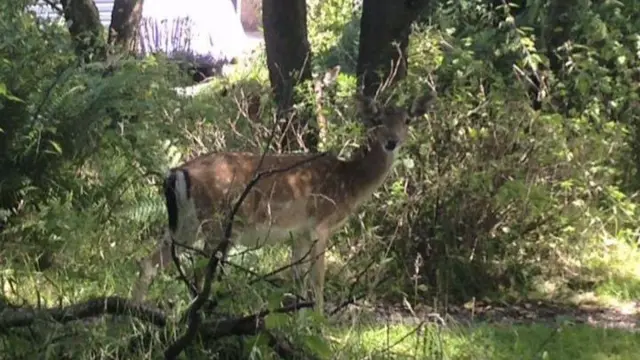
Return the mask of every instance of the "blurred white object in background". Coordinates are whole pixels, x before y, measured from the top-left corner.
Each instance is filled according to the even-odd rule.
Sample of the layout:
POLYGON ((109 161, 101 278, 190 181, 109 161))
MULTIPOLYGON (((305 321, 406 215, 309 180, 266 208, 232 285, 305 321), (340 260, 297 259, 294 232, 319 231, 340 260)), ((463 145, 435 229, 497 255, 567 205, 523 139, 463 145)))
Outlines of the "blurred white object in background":
POLYGON ((138 47, 141 54, 145 55, 160 52, 167 54, 171 58, 182 59, 202 64, 215 65, 228 62, 235 58, 242 56, 245 51, 249 50, 254 42, 248 40, 232 2, 228 0, 145 0, 140 28, 138 47))

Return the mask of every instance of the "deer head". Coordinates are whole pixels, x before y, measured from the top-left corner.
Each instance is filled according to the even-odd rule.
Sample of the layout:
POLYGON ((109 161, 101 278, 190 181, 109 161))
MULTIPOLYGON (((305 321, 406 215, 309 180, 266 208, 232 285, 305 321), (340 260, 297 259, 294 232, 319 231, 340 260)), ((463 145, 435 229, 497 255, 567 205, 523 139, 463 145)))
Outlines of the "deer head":
POLYGON ((382 108, 377 104, 376 100, 358 93, 356 100, 358 104, 363 123, 368 128, 369 136, 369 146, 379 146, 384 150, 388 152, 395 152, 404 142, 408 133, 408 127, 412 121, 426 114, 434 100, 434 93, 430 92, 422 96, 416 97, 409 108, 405 108, 393 105, 388 105, 382 108))

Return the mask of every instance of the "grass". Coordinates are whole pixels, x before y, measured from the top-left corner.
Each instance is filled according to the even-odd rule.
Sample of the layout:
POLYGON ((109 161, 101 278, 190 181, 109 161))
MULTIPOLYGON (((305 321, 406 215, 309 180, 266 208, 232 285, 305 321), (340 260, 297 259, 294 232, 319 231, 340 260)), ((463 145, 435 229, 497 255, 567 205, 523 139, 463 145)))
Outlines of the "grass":
POLYGON ((434 326, 426 326, 420 331, 416 331, 416 327, 404 325, 386 326, 373 326, 355 331, 347 330, 336 331, 336 342, 339 346, 338 358, 348 359, 359 358, 382 359, 430 359, 473 360, 562 359, 609 360, 636 359, 640 346, 640 334, 616 329, 598 329, 585 325, 561 325, 556 327, 544 325, 522 325, 502 326, 481 324, 471 328, 455 326, 441 330, 434 326))
MULTIPOLYGON (((267 324, 278 328, 315 353, 326 354, 326 358, 347 359, 560 359, 584 359, 591 360, 636 359, 640 349, 640 334, 623 330, 595 328, 587 325, 564 322, 549 324, 516 325, 477 323, 469 327, 448 320, 444 326, 438 326, 432 322, 417 325, 392 323, 383 317, 373 321, 365 316, 352 318, 349 322, 318 319, 303 312, 294 316, 272 317, 267 324), (321 341, 317 336, 318 332, 324 334, 321 341)), ((27 268, 6 270, 2 273, 4 293, 15 299, 25 299, 34 304, 38 296, 50 305, 60 303, 68 304, 96 295, 126 294, 136 275, 132 254, 140 255, 147 252, 137 243, 122 244, 119 248, 107 240, 101 248, 86 243, 72 252, 69 246, 59 256, 68 262, 50 271, 37 273, 27 268), (83 259, 92 259, 94 263, 83 265, 83 259)), ((77 345, 78 337, 73 344, 74 358, 118 358, 115 345, 123 343, 122 335, 130 336, 142 330, 138 321, 102 322, 80 325, 84 330, 75 333, 91 337, 91 341, 77 345)), ((233 314, 246 314, 279 299, 267 285, 251 287, 235 276, 245 276, 232 271, 218 289, 235 293, 220 305, 233 314)), ((611 281, 601 283, 597 289, 605 296, 628 298, 633 292, 622 293, 620 289, 632 289, 638 281, 628 270, 634 266, 619 261, 620 267, 612 266, 609 271, 611 281)), ((155 284, 151 297, 157 300, 174 302, 171 314, 178 315, 188 303, 183 286, 167 275, 162 275, 155 284)), ((270 268, 278 266, 286 252, 281 249, 274 249, 257 256, 248 253, 244 261, 257 267, 256 259, 271 259, 263 266, 270 268)), ((257 342, 255 347, 248 346, 252 359, 274 358, 268 349, 257 342)), ((174 336, 182 331, 183 324, 171 323, 164 332, 174 336)), ((8 342, 6 337, 0 348, 7 349, 20 341, 8 342)), ((155 345, 156 351, 163 346, 155 345)), ((244 344, 252 342, 250 337, 244 344)))
POLYGON ((640 298, 640 250, 636 247, 630 246, 628 242, 624 242, 620 241, 610 245, 595 259, 591 265, 591 269, 595 276, 600 280, 594 290, 597 296, 610 302, 636 300, 640 298))

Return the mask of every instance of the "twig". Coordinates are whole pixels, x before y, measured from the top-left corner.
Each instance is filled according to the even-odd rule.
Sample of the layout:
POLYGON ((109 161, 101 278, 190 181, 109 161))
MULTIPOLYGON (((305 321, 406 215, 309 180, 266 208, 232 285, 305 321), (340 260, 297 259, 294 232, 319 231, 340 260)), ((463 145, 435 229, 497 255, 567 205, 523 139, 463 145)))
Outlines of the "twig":
POLYGON ((55 1, 51 0, 43 0, 44 3, 48 5, 54 10, 58 13, 59 16, 63 16, 64 15, 64 11, 61 5, 62 4, 57 4, 55 1))
POLYGON ((244 267, 238 264, 226 260, 222 263, 226 265, 228 265, 227 264, 237 269, 262 280, 268 283, 274 287, 279 288, 281 287, 281 284, 278 284, 277 281, 264 277, 260 274, 254 271, 244 267))
POLYGON ((264 318, 271 314, 285 314, 305 308, 310 308, 314 306, 314 301, 303 302, 283 307, 273 310, 264 310, 258 313, 238 318, 222 320, 207 321, 203 323, 198 332, 201 335, 210 340, 216 340, 224 337, 236 335, 254 335, 264 329, 264 318))
MULTIPOLYGON (((329 316, 333 316, 340 312, 348 306, 355 303, 360 300, 364 298, 368 295, 368 291, 364 291, 359 294, 355 295, 355 286, 359 281, 357 278, 352 285, 349 293, 346 300, 339 304, 330 312, 329 311, 329 316)), ((375 284, 374 288, 370 290, 374 290, 382 285, 391 279, 391 275, 387 275, 375 284)))
POLYGON ((360 281, 360 280, 376 262, 376 259, 372 259, 363 270, 360 271, 356 276, 353 282, 350 287, 347 297, 347 299, 333 309, 329 314, 331 316, 335 315, 344 308, 349 305, 361 299, 366 296, 366 292, 363 293, 357 296, 353 296, 355 292, 356 287, 360 281))
POLYGON ((170 245, 171 255, 172 259, 177 269, 179 279, 184 282, 193 298, 198 297, 198 290, 194 282, 190 281, 185 274, 183 269, 179 258, 176 251, 176 244, 173 240, 173 236, 171 236, 171 247, 170 245))
POLYGON ((398 345, 408 338, 422 329, 425 324, 425 320, 422 320, 419 324, 409 331, 403 336, 394 342, 386 346, 385 348, 378 351, 377 352, 381 354, 384 353, 390 353, 392 348, 398 345))
POLYGON ((204 250, 196 248, 190 245, 174 240, 173 242, 176 246, 195 253, 200 256, 207 258, 210 256, 204 251, 204 250))
POLYGON ((32 325, 35 321, 48 318, 61 323, 65 323, 86 318, 99 316, 107 314, 114 315, 128 315, 148 322, 161 327, 165 326, 166 322, 166 318, 163 312, 156 308, 146 305, 136 304, 130 300, 116 296, 95 298, 76 304, 63 307, 58 306, 53 308, 37 310, 35 309, 5 309, 0 315, 0 329, 5 329, 32 325))
POLYGON ((304 262, 310 261, 310 259, 307 259, 314 247, 318 240, 314 240, 314 241, 307 252, 297 260, 281 266, 272 271, 271 271, 256 278, 251 280, 248 285, 251 285, 258 282, 263 281, 269 277, 275 275, 295 266, 303 263, 304 262))
POLYGON ((354 304, 358 301, 364 298, 367 294, 367 292, 363 292, 357 295, 350 294, 350 296, 344 301, 336 306, 329 314, 329 316, 333 316, 344 309, 348 306, 354 304))

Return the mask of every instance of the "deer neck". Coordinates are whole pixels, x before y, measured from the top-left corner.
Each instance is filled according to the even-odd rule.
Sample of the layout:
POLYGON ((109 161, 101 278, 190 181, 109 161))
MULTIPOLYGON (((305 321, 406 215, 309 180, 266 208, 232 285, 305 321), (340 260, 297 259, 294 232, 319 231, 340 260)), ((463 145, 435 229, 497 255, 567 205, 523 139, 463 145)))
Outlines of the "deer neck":
POLYGON ((379 142, 370 140, 367 147, 359 154, 350 161, 346 162, 346 170, 350 173, 353 180, 351 187, 357 203, 365 202, 371 194, 384 182, 392 166, 396 153, 385 151, 379 142))

